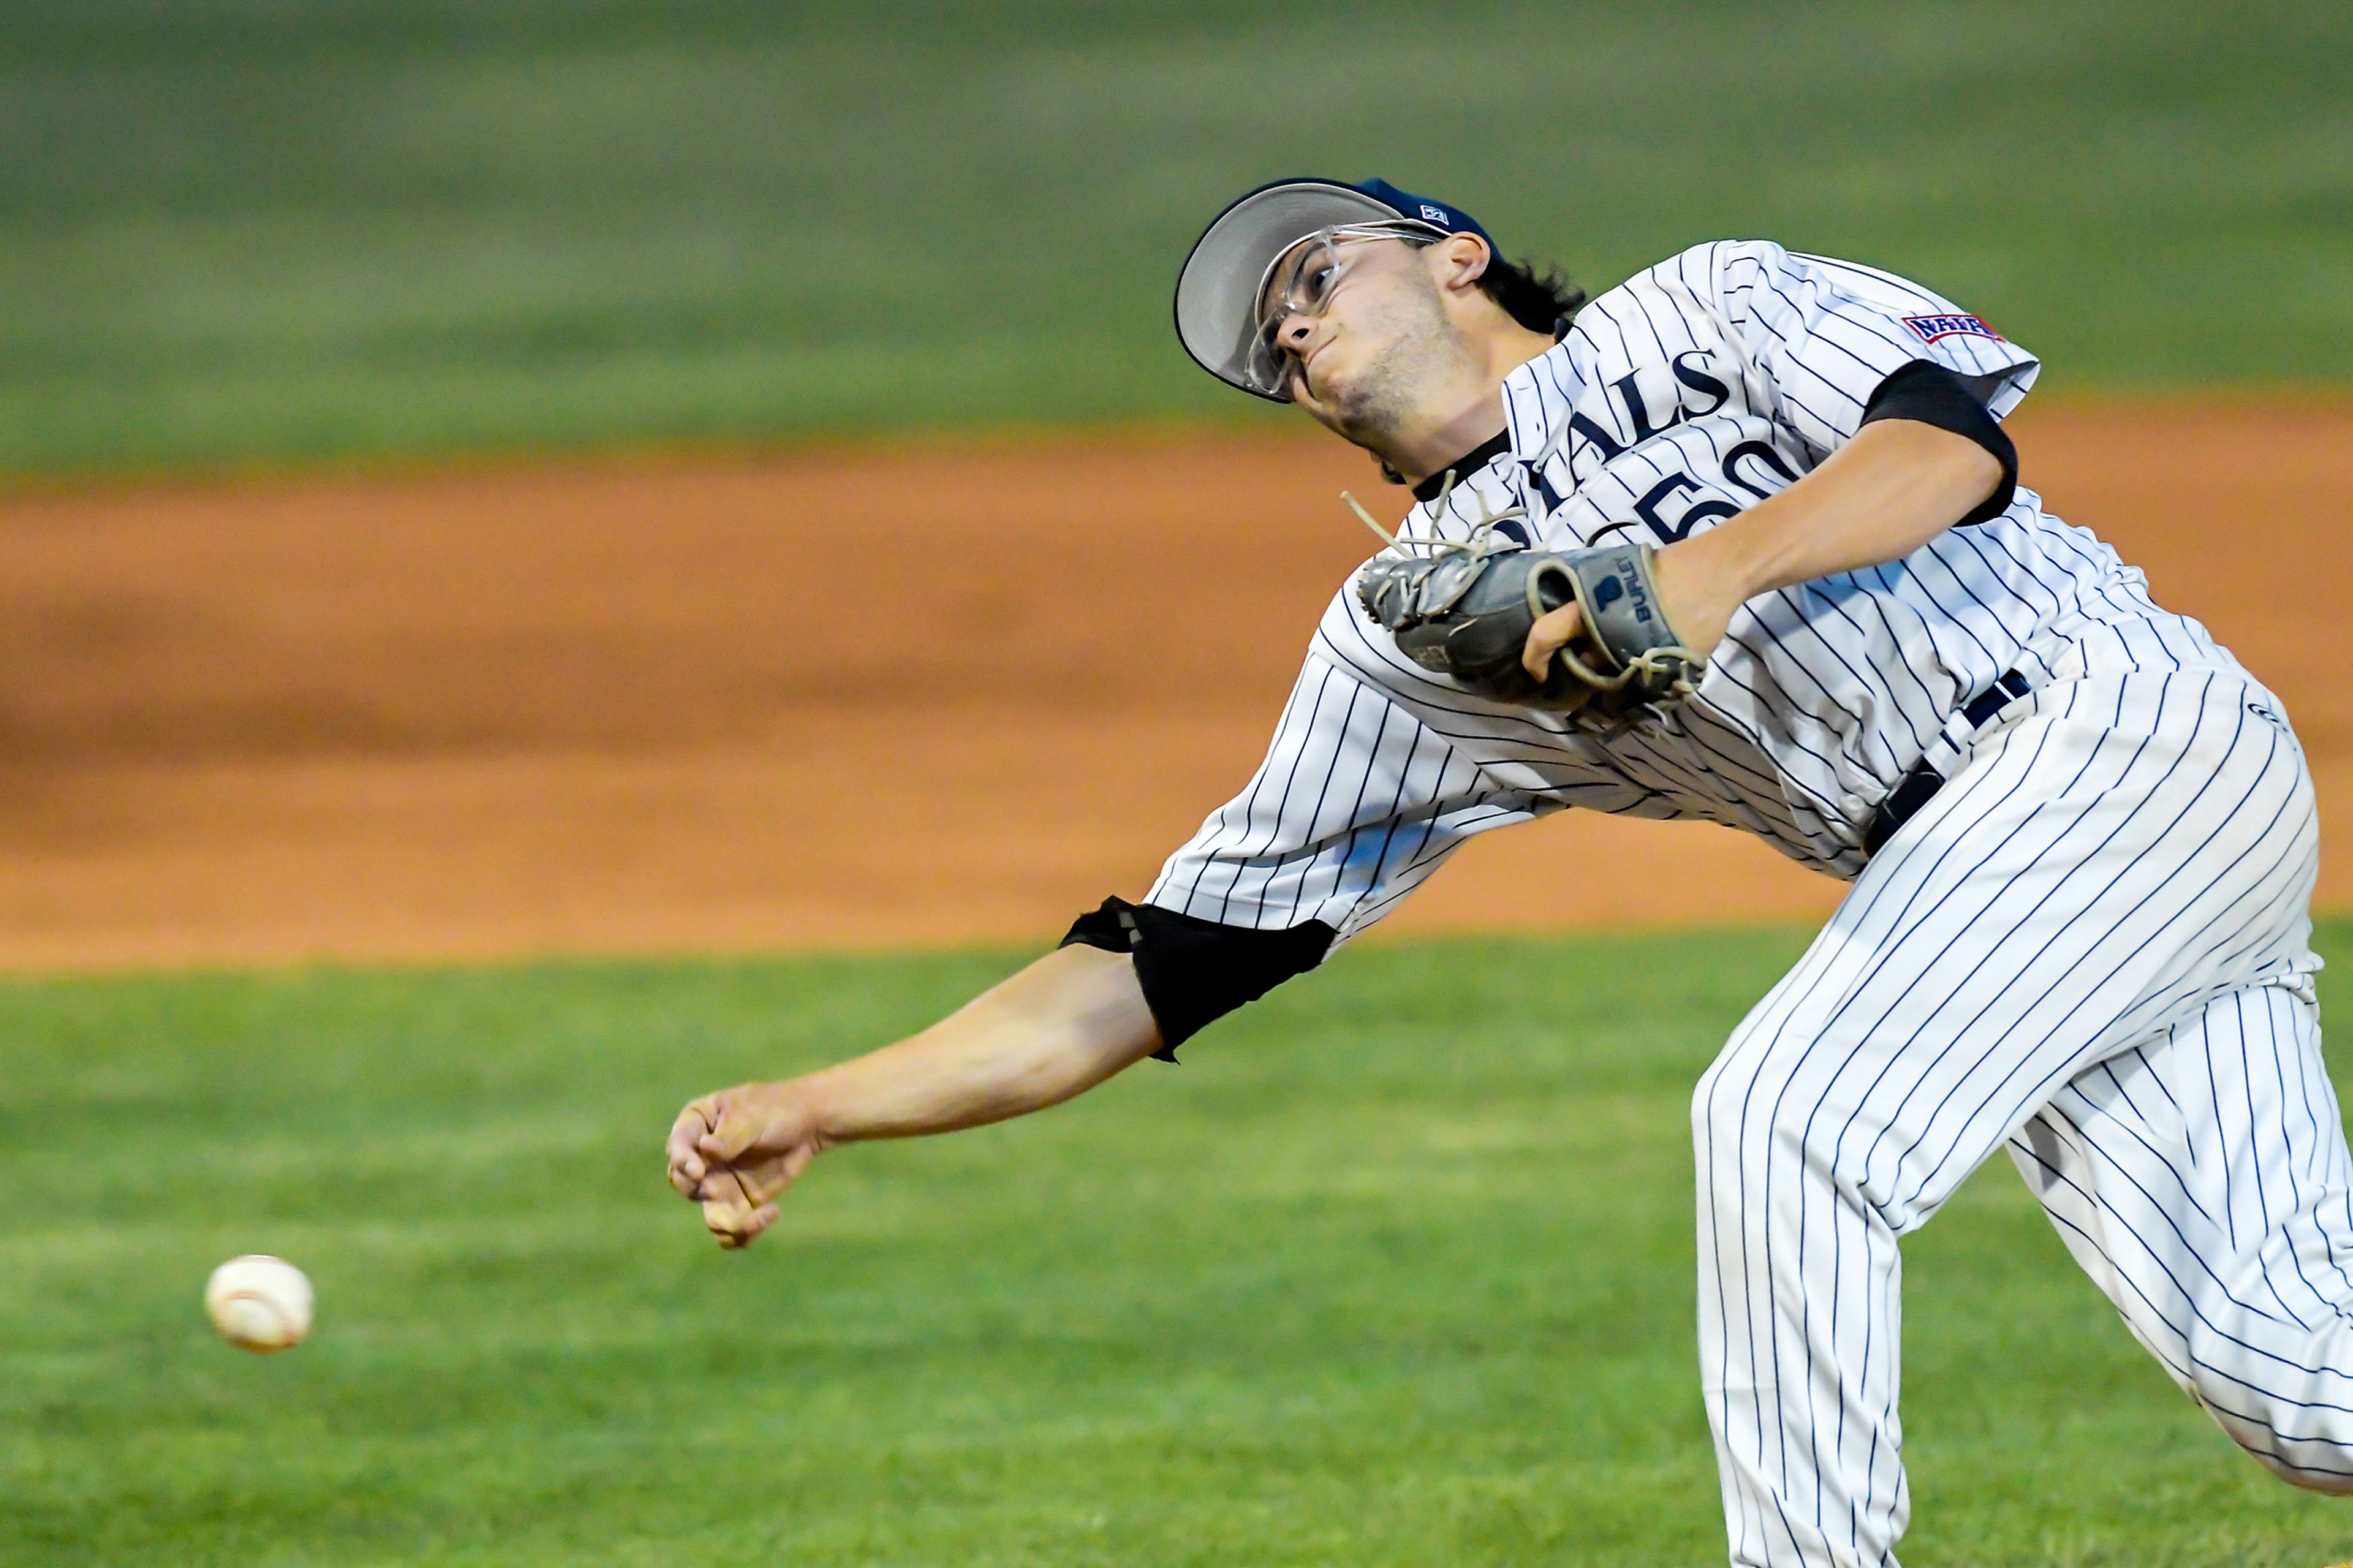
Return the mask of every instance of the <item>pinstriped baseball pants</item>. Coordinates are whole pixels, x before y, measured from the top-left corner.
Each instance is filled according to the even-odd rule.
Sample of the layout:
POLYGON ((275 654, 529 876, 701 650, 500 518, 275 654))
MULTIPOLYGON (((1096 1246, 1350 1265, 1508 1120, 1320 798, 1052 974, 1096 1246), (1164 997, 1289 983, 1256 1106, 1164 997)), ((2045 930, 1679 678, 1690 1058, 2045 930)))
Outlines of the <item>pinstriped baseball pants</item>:
POLYGON ((1955 776, 1872 862, 1806 956, 1746 1019, 1696 1089, 1700 1352, 1735 1565, 1889 1565, 1909 1513, 1899 1415, 1900 1237, 1931 1217, 1972 1170, 2006 1144, 2074 1255, 2175 1378, 2253 1456, 2299 1485, 2353 1491, 2353 1180, 2340 1113, 2319 1058, 2307 906, 2317 867, 2317 816, 2301 751, 2270 695, 2222 656, 2212 667, 2093 669, 2022 698, 1972 743, 1955 776))

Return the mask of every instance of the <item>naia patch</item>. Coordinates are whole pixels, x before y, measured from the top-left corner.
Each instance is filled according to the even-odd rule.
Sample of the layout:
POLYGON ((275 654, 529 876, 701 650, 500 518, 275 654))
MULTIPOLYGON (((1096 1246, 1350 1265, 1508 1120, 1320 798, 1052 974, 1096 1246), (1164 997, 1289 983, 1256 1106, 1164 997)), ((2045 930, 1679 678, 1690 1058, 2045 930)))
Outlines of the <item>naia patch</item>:
POLYGON ((1944 337, 1957 335, 1976 336, 1997 342, 2006 341, 1979 317, 1972 314, 1952 313, 1904 317, 1904 324, 1926 343, 1932 343, 1944 337))

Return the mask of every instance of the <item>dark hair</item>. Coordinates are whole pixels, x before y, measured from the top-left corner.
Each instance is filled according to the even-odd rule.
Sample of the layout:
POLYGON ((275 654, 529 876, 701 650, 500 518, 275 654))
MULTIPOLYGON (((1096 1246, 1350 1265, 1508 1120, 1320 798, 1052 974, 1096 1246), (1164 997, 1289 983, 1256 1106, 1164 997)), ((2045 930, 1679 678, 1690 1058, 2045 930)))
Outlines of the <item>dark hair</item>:
POLYGON ((1520 325, 1533 331, 1553 334, 1558 323, 1572 318, 1588 296, 1556 266, 1539 275, 1529 263, 1508 261, 1491 248, 1491 259, 1477 281, 1480 289, 1520 325))

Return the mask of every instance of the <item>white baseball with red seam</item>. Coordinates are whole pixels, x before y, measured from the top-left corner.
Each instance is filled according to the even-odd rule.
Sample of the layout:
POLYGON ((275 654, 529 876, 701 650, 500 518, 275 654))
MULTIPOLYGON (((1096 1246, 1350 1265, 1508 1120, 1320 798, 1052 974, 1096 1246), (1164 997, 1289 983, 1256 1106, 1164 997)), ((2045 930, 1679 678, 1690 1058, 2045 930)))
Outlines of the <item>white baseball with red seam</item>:
POLYGON ((309 1279, 296 1266, 269 1255, 244 1255, 220 1265, 211 1275, 206 1291, 206 1306, 212 1321, 225 1339, 239 1348, 263 1354, 293 1347, 306 1337, 312 1320, 313 1294, 309 1279))

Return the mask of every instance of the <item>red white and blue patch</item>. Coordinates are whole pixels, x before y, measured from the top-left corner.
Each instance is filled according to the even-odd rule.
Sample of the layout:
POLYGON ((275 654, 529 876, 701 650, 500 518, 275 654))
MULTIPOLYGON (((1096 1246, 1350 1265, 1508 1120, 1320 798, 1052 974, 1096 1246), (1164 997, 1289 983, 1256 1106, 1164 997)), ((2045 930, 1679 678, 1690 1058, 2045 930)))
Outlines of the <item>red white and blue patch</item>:
POLYGON ((1979 317, 1972 314, 1952 313, 1904 317, 1904 324, 1926 343, 1932 343, 1944 337, 1957 335, 1976 336, 1997 342, 2006 341, 1979 317))

